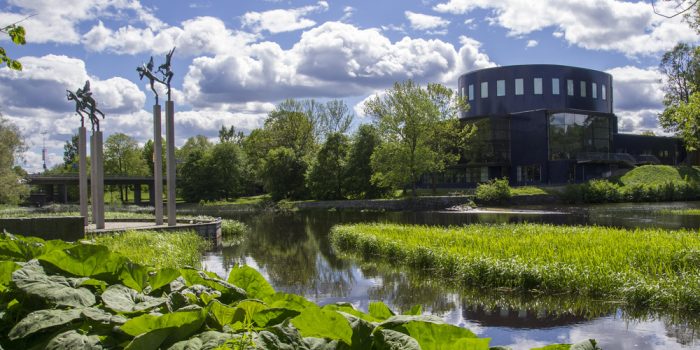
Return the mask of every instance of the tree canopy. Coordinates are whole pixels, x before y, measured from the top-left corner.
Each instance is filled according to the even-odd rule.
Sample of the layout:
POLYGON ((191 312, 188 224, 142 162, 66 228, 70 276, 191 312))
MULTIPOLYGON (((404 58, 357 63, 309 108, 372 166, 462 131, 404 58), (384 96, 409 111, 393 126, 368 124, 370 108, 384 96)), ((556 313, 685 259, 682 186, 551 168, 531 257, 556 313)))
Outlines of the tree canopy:
POLYGON ((21 178, 14 164, 17 158, 24 149, 24 143, 17 126, 11 123, 0 114, 0 203, 5 204, 17 204, 28 192, 27 186, 22 184, 21 178))
MULTIPOLYGON (((26 45, 25 35, 26 33, 24 28, 16 24, 12 24, 4 27, 0 28, 0 33, 4 33, 8 35, 13 43, 17 45, 26 45)), ((23 67, 20 62, 8 56, 5 48, 0 47, 0 63, 4 63, 9 69, 21 71, 23 67)))
POLYGON ((664 100, 665 110, 658 115, 660 124, 666 131, 676 132, 684 141, 687 150, 696 150, 700 144, 698 130, 700 130, 700 117, 697 113, 696 102, 691 103, 691 99, 697 101, 697 98, 693 99, 693 95, 697 95, 700 87, 700 48, 680 42, 671 51, 664 53, 659 67, 661 72, 665 75, 664 100))

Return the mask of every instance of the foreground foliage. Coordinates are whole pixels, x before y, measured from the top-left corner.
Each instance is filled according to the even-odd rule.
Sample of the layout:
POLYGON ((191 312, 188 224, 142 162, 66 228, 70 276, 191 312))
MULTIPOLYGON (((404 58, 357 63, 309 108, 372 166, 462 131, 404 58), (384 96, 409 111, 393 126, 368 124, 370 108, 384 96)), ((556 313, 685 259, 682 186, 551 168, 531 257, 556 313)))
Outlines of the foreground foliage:
POLYGON ((435 274, 463 284, 480 288, 502 288, 550 294, 564 293, 624 302, 633 307, 652 308, 671 308, 692 312, 700 311, 700 238, 695 231, 670 231, 657 229, 631 230, 599 227, 574 227, 537 224, 477 225, 450 228, 385 224, 337 225, 332 229, 331 238, 334 247, 342 251, 357 253, 368 259, 376 258, 431 271, 435 274))
MULTIPOLYGON (((155 268, 137 264, 103 246, 26 238, 3 234, 0 245, 0 347, 10 349, 24 348, 59 349, 394 349, 488 349, 489 339, 478 338, 467 329, 447 324, 435 316, 420 316, 420 307, 413 308, 408 315, 396 315, 382 302, 371 303, 368 313, 360 312, 347 303, 332 304, 321 307, 299 296, 275 291, 256 270, 246 266, 234 267, 225 281, 213 273, 191 269, 155 268)), ((573 346, 563 345, 562 349, 596 349, 594 341, 586 341, 573 346)))

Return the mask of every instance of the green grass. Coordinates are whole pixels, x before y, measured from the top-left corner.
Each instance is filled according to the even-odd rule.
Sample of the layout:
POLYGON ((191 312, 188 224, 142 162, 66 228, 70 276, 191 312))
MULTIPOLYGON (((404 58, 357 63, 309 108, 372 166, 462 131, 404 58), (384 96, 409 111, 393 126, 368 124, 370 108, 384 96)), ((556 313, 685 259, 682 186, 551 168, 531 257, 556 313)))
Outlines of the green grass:
POLYGON ((518 196, 539 195, 545 195, 549 193, 544 189, 539 187, 533 186, 522 186, 520 187, 513 187, 511 188, 511 192, 512 196, 518 196))
POLYGON ((271 200, 270 194, 262 194, 262 195, 243 197, 241 197, 231 201, 224 200, 216 201, 204 201, 199 204, 206 206, 232 205, 230 204, 238 205, 255 205, 263 203, 271 200))
POLYGON ((226 239, 240 239, 249 231, 249 227, 243 223, 239 221, 227 219, 223 219, 221 225, 222 232, 222 236, 226 239))
POLYGON ((700 167, 676 167, 665 165, 643 165, 645 166, 636 167, 620 177, 620 181, 623 185, 628 186, 638 184, 644 184, 648 185, 653 184, 662 184, 668 182, 676 182, 685 180, 693 182, 700 182, 700 167))
POLYGON ((211 247, 211 243, 192 231, 170 232, 143 231, 132 231, 111 235, 96 235, 92 237, 97 243, 108 247, 111 251, 119 253, 140 264, 150 265, 159 269, 168 267, 173 268, 181 268, 187 266, 199 268, 202 253, 211 247))
POLYGON ((634 307, 671 308, 700 312, 700 236, 694 231, 671 231, 658 229, 630 230, 599 227, 576 227, 535 224, 476 225, 450 228, 385 224, 336 225, 332 230, 331 239, 334 247, 342 252, 357 254, 367 259, 378 259, 425 270, 463 285, 481 288, 501 288, 550 294, 562 293, 625 302, 634 307))
POLYGON ((687 215, 691 216, 696 215, 700 215, 700 209, 666 209, 658 211, 660 214, 669 215, 687 215))

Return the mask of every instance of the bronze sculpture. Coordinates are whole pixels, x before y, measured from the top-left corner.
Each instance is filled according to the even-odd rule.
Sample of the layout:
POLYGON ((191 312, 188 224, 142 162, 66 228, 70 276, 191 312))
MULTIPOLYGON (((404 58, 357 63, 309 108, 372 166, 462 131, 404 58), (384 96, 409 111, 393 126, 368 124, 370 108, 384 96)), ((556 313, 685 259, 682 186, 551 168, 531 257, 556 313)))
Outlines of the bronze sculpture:
POLYGON ((166 85, 167 89, 168 101, 172 100, 171 99, 171 90, 170 83, 172 78, 174 74, 171 70, 171 59, 173 54, 175 50, 175 46, 166 56, 166 62, 158 67, 158 72, 163 74, 163 80, 162 82, 166 85))
POLYGON ((161 83, 165 84, 165 82, 157 78, 153 73, 153 59, 152 55, 148 64, 144 64, 140 67, 136 68, 138 73, 141 81, 145 75, 150 81, 150 86, 155 96, 156 106, 158 102, 159 97, 154 87, 154 82, 157 81, 161 83))
POLYGON ((92 96, 92 93, 90 89, 90 83, 88 79, 83 88, 77 90, 75 95, 80 99, 84 110, 88 115, 92 124, 93 131, 99 131, 99 120, 96 114, 100 114, 104 120, 104 113, 97 108, 97 104, 95 100, 92 96))
POLYGON ((69 90, 65 90, 67 91, 67 99, 70 101, 75 101, 75 112, 80 116, 81 120, 81 127, 84 127, 84 122, 85 116, 83 113, 84 106, 81 100, 77 97, 75 93, 69 90))

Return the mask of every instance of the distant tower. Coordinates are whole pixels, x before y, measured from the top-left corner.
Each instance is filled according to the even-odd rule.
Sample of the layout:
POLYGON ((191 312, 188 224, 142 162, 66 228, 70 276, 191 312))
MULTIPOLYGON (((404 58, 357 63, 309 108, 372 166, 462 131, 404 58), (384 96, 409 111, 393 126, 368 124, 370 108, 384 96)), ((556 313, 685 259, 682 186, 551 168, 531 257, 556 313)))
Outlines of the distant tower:
POLYGON ((42 155, 43 167, 44 171, 47 171, 47 165, 46 160, 47 156, 46 139, 46 134, 49 133, 45 130, 41 132, 41 133, 43 137, 42 140, 42 155))

